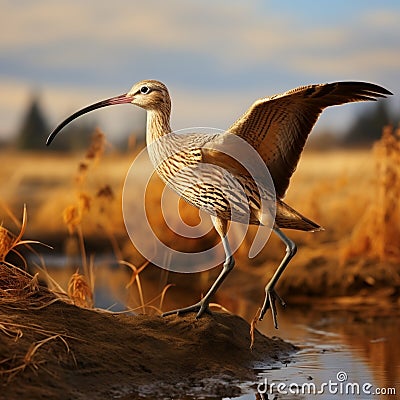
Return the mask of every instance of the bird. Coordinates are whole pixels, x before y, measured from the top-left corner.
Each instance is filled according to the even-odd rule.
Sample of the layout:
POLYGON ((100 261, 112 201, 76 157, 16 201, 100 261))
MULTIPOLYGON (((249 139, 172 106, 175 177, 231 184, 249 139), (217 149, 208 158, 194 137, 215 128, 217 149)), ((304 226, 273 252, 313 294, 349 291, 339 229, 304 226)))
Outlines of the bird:
MULTIPOLYGON (((343 81, 302 86, 285 92, 256 100, 244 114, 224 132, 208 135, 194 132, 188 135, 174 134, 170 126, 171 100, 166 84, 153 79, 139 81, 126 93, 100 101, 79 110, 62 121, 50 134, 46 142, 48 146, 60 131, 69 123, 82 115, 103 107, 121 104, 132 104, 147 111, 146 141, 150 158, 162 180, 188 202, 209 213, 214 227, 220 237, 225 253, 225 259, 220 274, 200 301, 190 306, 166 312, 162 316, 195 312, 197 319, 209 311, 209 302, 233 268, 235 263, 227 236, 229 221, 234 219, 231 204, 232 197, 238 207, 245 206, 249 211, 248 224, 263 225, 268 218, 273 217, 271 228, 286 247, 285 254, 265 288, 265 295, 259 316, 261 321, 267 311, 271 310, 274 327, 278 329, 276 301, 285 307, 285 303, 276 291, 276 285, 285 269, 298 250, 296 244, 281 229, 288 229, 313 232, 323 230, 321 226, 301 214, 283 201, 292 176, 295 171, 307 139, 323 110, 328 107, 352 102, 373 101, 392 95, 390 91, 376 84, 358 81, 343 81), (274 191, 266 184, 257 185, 251 175, 223 153, 223 149, 231 144, 233 137, 243 140, 254 149, 265 165, 272 179, 274 191), (186 190, 194 173, 182 173, 186 167, 200 167, 204 164, 211 164, 227 170, 237 181, 242 190, 230 190, 228 199, 223 187, 212 187, 208 184, 191 186, 191 190, 186 190), (270 213, 260 210, 260 203, 262 199, 274 204, 274 211, 268 206, 270 213), (169 154, 168 146, 178 150, 169 154), (163 141, 167 136, 172 138, 168 141, 163 141)), ((243 212, 239 210, 236 214, 239 221, 243 212)), ((263 176, 256 180, 263 182, 263 176)))

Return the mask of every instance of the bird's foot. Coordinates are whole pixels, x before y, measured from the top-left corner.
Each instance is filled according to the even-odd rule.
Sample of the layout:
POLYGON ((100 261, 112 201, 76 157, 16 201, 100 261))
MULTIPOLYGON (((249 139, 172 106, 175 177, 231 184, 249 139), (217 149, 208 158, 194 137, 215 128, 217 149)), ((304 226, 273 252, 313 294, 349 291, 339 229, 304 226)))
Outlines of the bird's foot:
POLYGON ((204 313, 212 314, 209 308, 209 301, 204 298, 202 300, 195 304, 191 306, 170 311, 163 313, 162 316, 163 317, 174 314, 181 315, 191 312, 197 312, 196 319, 200 318, 204 313))
POLYGON ((263 305, 260 313, 259 320, 261 321, 263 318, 267 310, 270 308, 271 310, 274 326, 277 330, 278 328, 277 317, 277 311, 275 302, 278 300, 284 308, 286 305, 285 301, 276 293, 275 289, 270 287, 269 288, 268 284, 265 290, 266 293, 263 305))

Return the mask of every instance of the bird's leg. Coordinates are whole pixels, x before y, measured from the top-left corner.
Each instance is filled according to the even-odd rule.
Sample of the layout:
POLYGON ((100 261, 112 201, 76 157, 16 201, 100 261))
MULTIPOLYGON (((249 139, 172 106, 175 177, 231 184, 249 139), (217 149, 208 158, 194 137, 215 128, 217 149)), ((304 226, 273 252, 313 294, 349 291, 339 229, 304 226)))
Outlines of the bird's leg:
POLYGON ((283 307, 286 305, 282 298, 277 294, 275 290, 275 286, 286 267, 295 254, 296 254, 297 248, 296 244, 290 239, 276 226, 273 227, 274 231, 278 236, 286 245, 286 253, 279 266, 265 288, 265 297, 264 301, 259 318, 261 321, 269 307, 271 310, 274 325, 276 329, 278 328, 277 319, 277 312, 275 303, 277 299, 283 307))
POLYGON ((205 312, 210 313, 209 307, 210 299, 216 292, 220 286, 234 266, 234 261, 227 237, 227 229, 228 221, 213 216, 211 217, 215 228, 221 237, 222 242, 224 249, 226 258, 221 272, 211 287, 203 298, 197 303, 191 306, 163 313, 162 316, 165 316, 173 314, 177 314, 179 315, 190 312, 197 312, 196 318, 198 318, 205 312))

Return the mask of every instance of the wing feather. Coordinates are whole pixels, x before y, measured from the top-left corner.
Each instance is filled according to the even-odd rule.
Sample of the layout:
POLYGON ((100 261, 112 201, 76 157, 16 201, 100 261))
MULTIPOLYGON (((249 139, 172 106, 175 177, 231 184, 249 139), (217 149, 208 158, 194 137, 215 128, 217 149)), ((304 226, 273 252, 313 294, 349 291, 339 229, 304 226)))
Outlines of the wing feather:
POLYGON ((280 94, 258 100, 252 105, 248 111, 229 128, 228 132, 235 134, 244 139, 257 150, 268 167, 275 185, 277 196, 283 198, 288 187, 290 179, 297 165, 308 136, 322 111, 327 107, 351 102, 368 101, 374 101, 392 94, 391 92, 380 86, 374 84, 362 82, 336 82, 332 83, 304 86, 299 87, 280 94))

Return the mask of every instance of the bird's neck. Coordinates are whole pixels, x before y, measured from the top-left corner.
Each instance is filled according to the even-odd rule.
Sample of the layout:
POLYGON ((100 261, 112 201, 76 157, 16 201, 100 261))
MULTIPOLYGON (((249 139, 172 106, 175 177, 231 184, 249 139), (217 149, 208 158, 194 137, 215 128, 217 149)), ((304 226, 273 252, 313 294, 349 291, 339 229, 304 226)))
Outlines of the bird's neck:
POLYGON ((164 110, 147 110, 147 117, 146 140, 147 144, 149 144, 161 137, 170 133, 171 133, 170 122, 170 109, 164 110))

